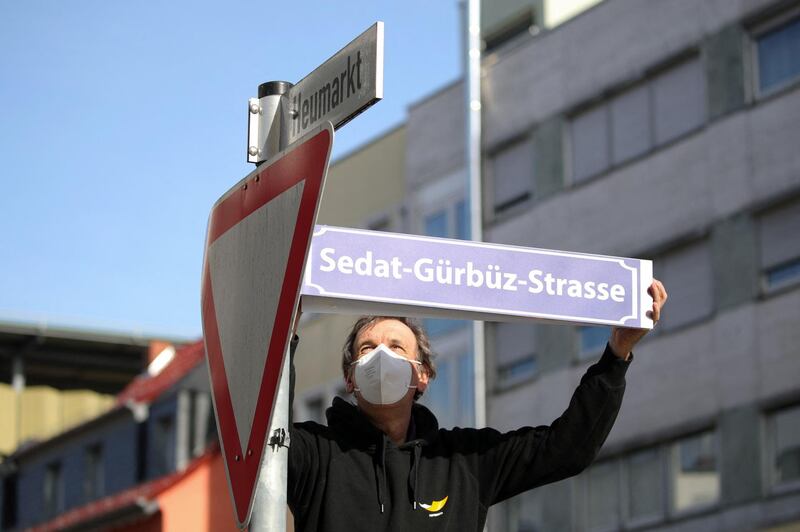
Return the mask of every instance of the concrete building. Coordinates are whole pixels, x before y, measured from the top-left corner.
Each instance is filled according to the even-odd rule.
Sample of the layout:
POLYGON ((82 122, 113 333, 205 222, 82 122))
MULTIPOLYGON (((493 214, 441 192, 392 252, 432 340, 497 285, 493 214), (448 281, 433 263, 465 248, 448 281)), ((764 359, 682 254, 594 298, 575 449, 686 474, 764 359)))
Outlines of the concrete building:
MULTIPOLYGON (((484 63, 485 233, 487 241, 649 258, 671 294, 664 320, 638 349, 621 414, 596 464, 577 478, 530 492, 494 511, 493 530, 759 530, 800 525, 800 361, 796 323, 800 320, 800 120, 800 15, 797 2, 751 1, 735 2, 607 0, 551 31, 509 41, 488 55, 484 63)), ((561 412, 585 368, 598 355, 608 334, 603 329, 499 324, 489 328, 487 346, 490 362, 489 424, 501 429, 549 422, 561 412)))
MULTIPOLYGON (((485 239, 493 242, 652 259, 671 295, 663 322, 637 349, 621 414, 597 462, 581 476, 529 492, 490 511, 490 530, 794 530, 800 526, 800 228, 800 4, 773 0, 607 0, 587 3, 546 24, 556 2, 484 2, 483 119, 483 198, 485 239)), ((608 336, 607 328, 497 323, 487 326, 488 424, 501 430, 549 423, 562 412, 586 367, 598 358, 608 336)), ((371 213, 392 212, 390 230, 458 237, 464 222, 464 98, 462 82, 453 82, 410 108, 405 126, 404 197, 371 213)), ((449 365, 426 397, 445 425, 466 424, 463 399, 471 395, 469 332, 464 322, 429 322, 441 365, 449 365)), ((313 383, 320 391, 305 413, 319 418, 341 380, 337 366, 313 383)), ((345 326, 330 329, 318 322, 319 335, 338 344, 316 343, 311 352, 337 350, 345 326)), ((367 212, 348 225, 369 226, 367 212)))

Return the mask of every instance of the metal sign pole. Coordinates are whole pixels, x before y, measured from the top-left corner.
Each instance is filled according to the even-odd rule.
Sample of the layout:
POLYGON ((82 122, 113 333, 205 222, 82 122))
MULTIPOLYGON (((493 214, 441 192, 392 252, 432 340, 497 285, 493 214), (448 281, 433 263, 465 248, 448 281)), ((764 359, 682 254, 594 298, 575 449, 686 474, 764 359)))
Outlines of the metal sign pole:
MULTIPOLYGON (((289 415, 289 372, 290 358, 287 347, 272 413, 271 424, 267 432, 269 449, 264 452, 259 470, 249 528, 250 532, 286 531, 289 415)), ((248 148, 248 156, 261 158, 260 165, 286 147, 285 119, 282 112, 281 99, 293 85, 289 82, 273 81, 261 84, 258 89, 258 99, 250 99, 248 107, 250 119, 249 124, 251 142, 248 148), (257 141, 252 144, 254 121, 257 141)))
POLYGON ((287 494, 289 414, 289 375, 290 355, 287 349, 284 359, 276 399, 274 405, 271 425, 268 431, 269 439, 268 444, 270 448, 266 450, 261 463, 256 486, 251 520, 249 528, 250 532, 286 531, 287 494))
MULTIPOLYGON (((464 26, 464 67, 465 71, 466 143, 468 186, 467 185, 470 228, 469 239, 476 241, 483 241, 481 181, 481 133, 482 129, 481 114, 481 45, 480 22, 480 0, 462 0, 462 13, 464 26)), ((472 345, 473 351, 475 428, 486 427, 485 329, 485 323, 480 320, 474 320, 472 326, 472 345)))

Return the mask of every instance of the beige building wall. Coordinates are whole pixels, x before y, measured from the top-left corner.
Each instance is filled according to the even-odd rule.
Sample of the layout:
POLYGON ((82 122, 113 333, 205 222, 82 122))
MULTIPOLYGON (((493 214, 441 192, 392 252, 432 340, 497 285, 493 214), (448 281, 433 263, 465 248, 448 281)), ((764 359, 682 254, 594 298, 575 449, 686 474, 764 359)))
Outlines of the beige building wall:
POLYGON ((493 0, 481 2, 481 24, 483 36, 489 38, 514 26, 530 14, 533 14, 534 23, 542 29, 551 29, 563 23, 597 4, 603 0, 493 0))
POLYGON ((44 386, 33 386, 25 389, 22 394, 19 409, 19 441, 23 442, 30 439, 44 439, 58 432, 61 426, 61 418, 60 395, 58 391, 52 388, 44 386))
POLYGON ((546 28, 550 29, 564 22, 599 3, 602 0, 572 0, 568 1, 560 0, 545 0, 544 4, 544 24, 546 28))
POLYGON ((364 227, 372 218, 396 207, 403 199, 405 192, 405 158, 406 130, 405 126, 399 126, 368 144, 334 162, 329 170, 319 212, 318 223, 348 227, 364 227))
POLYGON ((17 407, 16 395, 11 386, 4 384, 0 384, 0 453, 5 454, 10 454, 15 449, 17 440, 17 417, 15 414, 17 407))
POLYGON ((94 418, 105 412, 113 406, 115 399, 113 396, 100 394, 87 390, 75 390, 71 391, 66 391, 61 393, 62 422, 62 430, 66 430, 88 419, 94 418))
POLYGON ((19 444, 29 440, 39 440, 49 438, 86 420, 96 417, 109 409, 114 403, 114 397, 86 390, 62 391, 46 386, 33 386, 25 388, 19 397, 12 387, 6 384, 0 384, 0 454, 11 454, 19 444))
MULTIPOLYGON (((370 143, 334 162, 330 168, 320 207, 318 223, 338 226, 367 228, 384 220, 396 221, 405 195, 405 171, 406 129, 404 125, 391 130, 370 143)), ((309 418, 304 406, 306 400, 312 397, 326 407, 342 385, 340 362, 341 347, 346 335, 357 316, 333 314, 303 315, 298 332, 301 339, 295 359, 296 379, 295 392, 295 411, 297 421, 309 418)))

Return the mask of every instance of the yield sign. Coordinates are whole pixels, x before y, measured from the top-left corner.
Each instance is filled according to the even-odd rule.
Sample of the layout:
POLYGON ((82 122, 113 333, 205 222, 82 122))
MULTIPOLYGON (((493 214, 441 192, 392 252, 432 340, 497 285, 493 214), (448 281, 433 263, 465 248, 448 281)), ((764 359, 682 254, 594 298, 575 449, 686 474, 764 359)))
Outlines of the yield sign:
POLYGON ((290 339, 289 334, 300 291, 302 276, 332 146, 333 132, 331 124, 327 123, 246 177, 219 199, 213 208, 209 219, 202 284, 202 314, 204 338, 216 417, 231 492, 239 527, 247 526, 252 508, 252 502, 284 356, 290 339))

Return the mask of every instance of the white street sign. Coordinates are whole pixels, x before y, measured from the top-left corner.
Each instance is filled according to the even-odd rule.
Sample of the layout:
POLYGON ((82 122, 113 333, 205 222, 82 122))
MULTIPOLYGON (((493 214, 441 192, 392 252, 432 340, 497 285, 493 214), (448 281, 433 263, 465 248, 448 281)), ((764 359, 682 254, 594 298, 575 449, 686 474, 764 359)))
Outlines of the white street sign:
POLYGON ((383 74, 384 24, 379 21, 372 26, 291 88, 282 99, 282 103, 287 131, 287 144, 291 144, 306 133, 325 121, 330 121, 337 129, 375 103, 383 98, 383 74))

